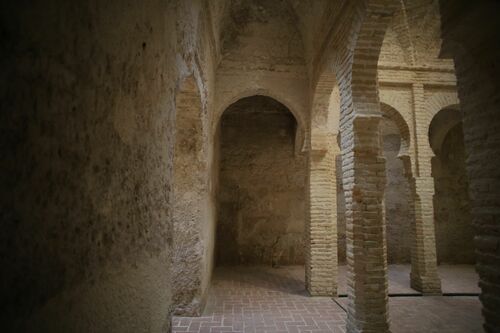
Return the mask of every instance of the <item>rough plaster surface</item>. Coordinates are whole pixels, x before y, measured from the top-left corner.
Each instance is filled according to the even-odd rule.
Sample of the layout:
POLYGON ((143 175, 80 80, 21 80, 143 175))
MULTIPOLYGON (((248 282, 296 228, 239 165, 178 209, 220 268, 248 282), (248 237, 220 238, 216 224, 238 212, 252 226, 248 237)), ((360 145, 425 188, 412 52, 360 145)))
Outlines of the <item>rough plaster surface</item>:
POLYGON ((221 133, 219 214, 216 249, 218 265, 255 263, 266 264, 295 264, 304 262, 303 238, 305 215, 305 178, 306 166, 304 156, 294 154, 294 139, 296 122, 292 115, 283 105, 267 97, 257 96, 244 99, 232 105, 225 113, 221 122, 221 133))
POLYGON ((465 166, 465 155, 462 125, 458 124, 450 130, 444 140, 443 145, 433 164, 433 174, 435 181, 435 191, 434 202, 435 212, 437 256, 439 263, 462 264, 471 264, 475 263, 473 241, 473 227, 471 223, 470 206, 465 166))
POLYGON ((198 40, 196 29, 182 43, 176 37, 192 27, 191 16, 184 15, 177 24, 176 3, 150 0, 139 3, 132 1, 109 1, 96 3, 70 2, 63 1, 2 3, 2 82, 1 86, 2 114, 2 226, 0 253, 2 269, 0 294, 2 331, 95 332, 164 332, 168 330, 171 307, 170 249, 172 238, 169 199, 171 191, 174 121, 174 94, 178 73, 184 70, 180 59, 192 57, 198 40))
POLYGON ((176 95, 176 123, 175 152, 173 172, 173 189, 172 193, 173 205, 173 250, 172 271, 175 314, 190 315, 199 315, 202 310, 204 299, 202 284, 202 280, 205 276, 204 268, 205 262, 204 247, 211 242, 204 237, 203 227, 211 221, 209 206, 210 194, 207 183, 209 179, 206 144, 208 141, 204 132, 204 114, 201 102, 201 97, 193 77, 188 77, 182 83, 176 95))

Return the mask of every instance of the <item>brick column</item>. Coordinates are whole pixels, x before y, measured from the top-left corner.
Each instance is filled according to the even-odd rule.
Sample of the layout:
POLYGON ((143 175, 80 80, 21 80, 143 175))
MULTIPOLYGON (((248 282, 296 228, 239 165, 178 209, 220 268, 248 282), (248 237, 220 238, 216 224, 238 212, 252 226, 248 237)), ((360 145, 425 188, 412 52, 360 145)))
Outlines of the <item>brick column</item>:
POLYGON ((411 272, 410 276, 412 288, 426 294, 441 294, 441 283, 437 271, 437 264, 435 238, 433 198, 434 192, 434 179, 431 177, 418 177, 416 178, 410 178, 411 198, 414 202, 410 205, 414 222, 412 226, 412 236, 413 240, 411 258, 411 272))
POLYGON ((385 160, 382 156, 380 144, 379 124, 382 118, 376 115, 364 116, 355 116, 352 125, 352 136, 346 139, 344 134, 350 133, 349 128, 342 132, 343 160, 343 173, 346 207, 347 261, 348 268, 347 275, 348 289, 347 332, 389 332, 388 313, 388 291, 384 207, 383 201, 385 184, 385 160))
POLYGON ((413 240, 411 257, 412 259, 412 267, 410 276, 412 288, 425 294, 441 294, 441 283, 437 271, 437 264, 434 219, 434 207, 433 203, 434 189, 434 180, 431 175, 431 161, 433 153, 430 147, 428 136, 428 116, 424 108, 424 87, 422 83, 413 84, 413 95, 415 126, 415 150, 416 159, 415 176, 410 179, 411 194, 410 198, 414 201, 410 205, 414 222, 412 226, 412 236, 413 240))
POLYGON ((337 249, 337 225, 336 202, 336 187, 335 158, 337 151, 336 138, 330 135, 322 134, 315 134, 311 141, 311 146, 309 162, 309 215, 307 229, 306 280, 306 288, 312 296, 337 296, 337 274, 338 270, 337 249))
POLYGON ((471 206, 472 223, 475 230, 474 240, 476 257, 476 268, 480 278, 479 285, 482 291, 480 297, 483 306, 482 311, 485 320, 483 328, 486 333, 500 333, 500 159, 500 119, 499 115, 500 105, 500 70, 498 66, 500 51, 497 47, 484 47, 488 45, 497 45, 500 38, 500 22, 495 15, 500 8, 500 3, 493 1, 476 1, 472 2, 445 0, 440 0, 442 31, 444 56, 453 56, 458 80, 458 90, 463 116, 464 143, 467 155, 466 164, 469 183, 469 194, 471 206))

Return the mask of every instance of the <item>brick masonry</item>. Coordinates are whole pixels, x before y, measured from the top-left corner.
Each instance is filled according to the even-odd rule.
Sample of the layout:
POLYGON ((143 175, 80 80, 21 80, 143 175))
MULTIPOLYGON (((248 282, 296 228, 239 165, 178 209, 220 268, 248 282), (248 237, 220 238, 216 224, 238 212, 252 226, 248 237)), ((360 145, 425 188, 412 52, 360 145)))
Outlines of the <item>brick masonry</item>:
POLYGON ((485 321, 484 328, 486 332, 500 332, 500 327, 500 242, 500 170, 499 166, 500 146, 500 118, 498 114, 500 107, 500 86, 499 82, 500 72, 497 62, 500 56, 499 44, 500 38, 500 24, 496 14, 500 9, 500 3, 492 1, 481 1, 472 3, 458 1, 440 0, 442 20, 443 55, 454 58, 458 82, 458 89, 463 115, 465 149, 468 156, 466 163, 468 178, 472 220, 475 230, 476 267, 480 277, 481 299, 485 321), (491 45, 486 49, 485 45, 491 45))

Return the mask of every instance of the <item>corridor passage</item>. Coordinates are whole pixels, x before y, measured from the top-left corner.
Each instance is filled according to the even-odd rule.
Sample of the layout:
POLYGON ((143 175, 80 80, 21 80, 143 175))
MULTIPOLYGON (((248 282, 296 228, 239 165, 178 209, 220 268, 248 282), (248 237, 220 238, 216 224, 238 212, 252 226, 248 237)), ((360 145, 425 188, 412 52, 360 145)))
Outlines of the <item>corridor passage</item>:
MULTIPOLYGON (((220 267, 215 270, 207 306, 202 317, 173 317, 172 332, 248 332, 257 333, 278 332, 282 333, 289 332, 317 333, 324 332, 345 332, 345 324, 346 314, 344 310, 347 298, 309 297, 304 289, 304 269, 300 266, 289 266, 278 268, 259 266, 247 267, 220 267)), ((415 296, 411 297, 391 297, 389 302, 391 323, 391 332, 396 333, 427 333, 434 332, 467 333, 481 332, 482 317, 480 311, 480 303, 477 296, 438 296, 428 297, 415 296)), ((445 292, 447 284, 454 292, 458 292, 457 287, 463 288, 469 292, 476 290, 473 266, 443 266, 440 272, 445 292)), ((403 265, 389 266, 389 285, 397 286, 392 290, 396 293, 409 293, 412 289, 401 287, 406 283, 403 278, 410 267, 403 265)), ((341 290, 344 279, 345 270, 341 269, 339 278, 341 290)))

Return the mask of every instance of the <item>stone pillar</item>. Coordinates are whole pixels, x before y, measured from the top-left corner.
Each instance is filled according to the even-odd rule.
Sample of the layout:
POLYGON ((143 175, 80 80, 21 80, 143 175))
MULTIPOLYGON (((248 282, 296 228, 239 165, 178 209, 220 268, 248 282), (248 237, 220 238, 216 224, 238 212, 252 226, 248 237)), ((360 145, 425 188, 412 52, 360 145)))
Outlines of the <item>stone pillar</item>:
POLYGON ((338 153, 336 139, 333 135, 321 134, 315 134, 311 141, 311 147, 309 159, 309 215, 307 228, 306 279, 306 288, 312 296, 337 296, 337 274, 338 270, 337 247, 337 225, 336 202, 336 187, 335 158, 338 153))
POLYGON ((343 174, 346 208, 347 262, 348 267, 347 274, 348 289, 347 332, 389 332, 388 311, 388 292, 384 206, 383 202, 385 183, 385 160, 382 156, 380 141, 379 126, 382 117, 377 115, 359 115, 353 120, 352 134, 349 127, 342 131, 343 174))
POLYGON ((430 147, 428 136, 428 116, 424 109, 424 86, 420 83, 413 84, 413 96, 415 124, 416 125, 415 134, 416 164, 414 177, 410 178, 411 195, 410 197, 413 201, 411 205, 414 222, 412 226, 412 234, 413 238, 412 251, 412 267, 410 277, 412 288, 425 294, 441 294, 441 283, 437 271, 437 263, 434 220, 434 207, 433 203, 434 189, 434 180, 431 175, 431 161, 433 153, 430 147))

